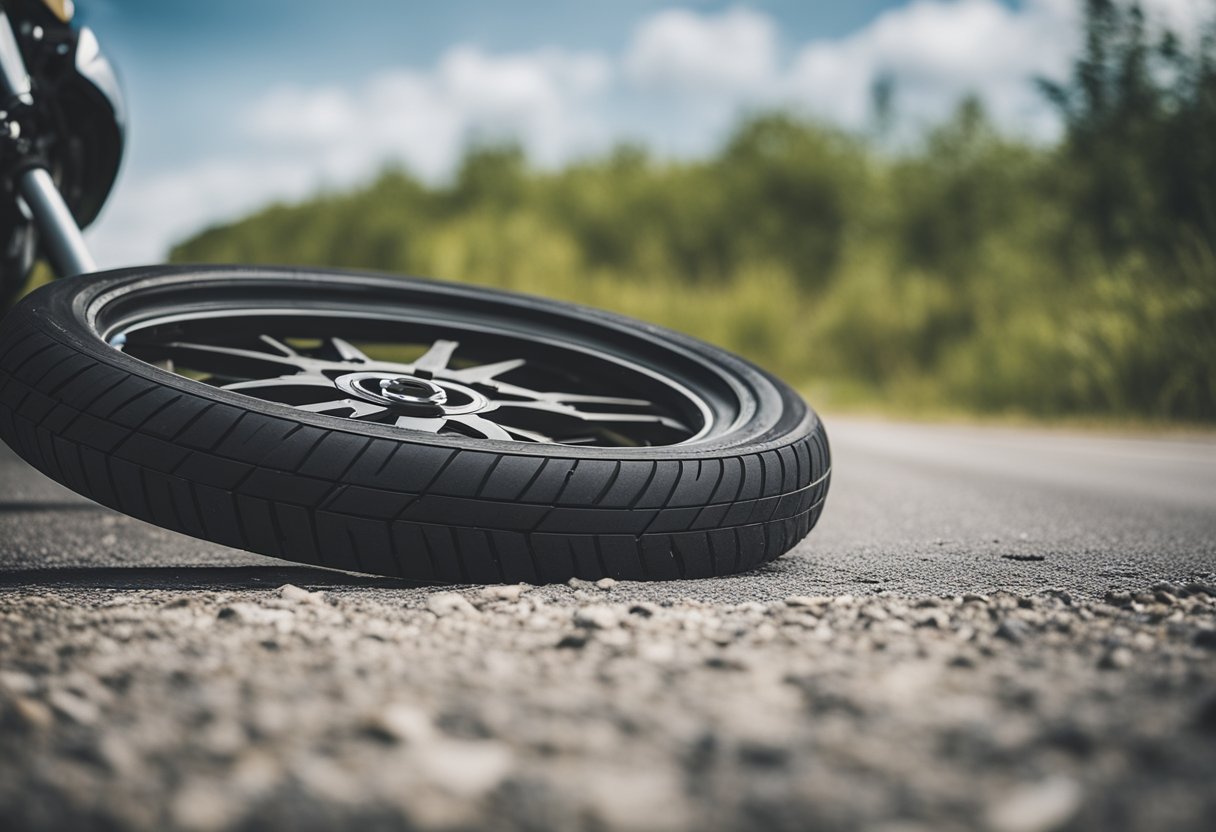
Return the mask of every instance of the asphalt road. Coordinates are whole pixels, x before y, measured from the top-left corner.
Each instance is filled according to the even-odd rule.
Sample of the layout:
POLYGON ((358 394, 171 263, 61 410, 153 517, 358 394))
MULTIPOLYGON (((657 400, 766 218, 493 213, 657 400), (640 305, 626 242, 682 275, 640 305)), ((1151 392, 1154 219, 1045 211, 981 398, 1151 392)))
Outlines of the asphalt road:
MULTIPOLYGON (((828 419, 834 455, 833 485, 821 524, 793 553, 758 573, 726 579, 632 586, 629 594, 653 599, 675 597, 726 602, 778 600, 794 594, 923 594, 1060 589, 1093 596, 1216 572, 1216 437, 1200 435, 1169 437, 1125 436, 1044 430, 919 425, 828 419)), ((166 532, 92 504, 53 483, 5 449, 0 452, 0 585, 149 586, 241 586, 292 582, 310 587, 352 583, 391 586, 398 584, 291 565, 166 532)))

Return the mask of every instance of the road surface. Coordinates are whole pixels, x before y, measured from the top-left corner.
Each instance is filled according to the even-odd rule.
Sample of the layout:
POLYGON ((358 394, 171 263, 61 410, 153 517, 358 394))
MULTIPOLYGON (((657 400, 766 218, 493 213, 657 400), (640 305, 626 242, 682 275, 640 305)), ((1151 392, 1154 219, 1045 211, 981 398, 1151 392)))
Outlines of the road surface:
POLYGON ((713 580, 644 584, 437 588, 299 566, 187 539, 91 505, 0 451, 0 828, 21 829, 517 829, 656 830, 711 829, 1049 832, 1056 829, 1209 830, 1216 804, 1216 439, 1195 435, 1165 438, 852 421, 828 420, 834 453, 833 485, 821 525, 792 554, 754 574, 713 580))
MULTIPOLYGON (((1026 430, 828 420, 835 461, 832 488, 820 526, 793 553, 761 573, 728 579, 634 586, 630 593, 640 598, 682 597, 726 602, 779 600, 793 594, 952 593, 1059 588, 1091 596, 1216 571, 1216 436, 1153 438, 1026 430)), ((163 531, 92 504, 44 478, 5 449, 0 452, 0 585, 48 582, 72 585, 232 585, 272 578, 285 564, 163 531)), ((350 579, 321 570, 287 567, 294 581, 318 585, 350 579)))

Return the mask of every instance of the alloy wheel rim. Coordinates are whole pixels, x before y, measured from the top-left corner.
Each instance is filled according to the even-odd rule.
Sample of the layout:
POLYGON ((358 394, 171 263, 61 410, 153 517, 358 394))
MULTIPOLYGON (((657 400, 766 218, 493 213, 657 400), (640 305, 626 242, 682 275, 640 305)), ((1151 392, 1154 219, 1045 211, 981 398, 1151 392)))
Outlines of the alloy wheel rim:
MULTIPOLYGON (((498 333, 453 321, 446 327, 431 321, 400 319, 395 343, 364 344, 348 333, 360 331, 360 316, 247 308, 216 313, 178 314, 142 320, 107 336, 110 345, 138 359, 217 388, 314 413, 431 434, 536 444, 617 447, 671 446, 692 443, 710 434, 716 425, 710 408, 692 390, 654 370, 577 344, 536 337, 523 356, 509 352, 529 339, 517 331, 498 333), (330 332, 317 336, 318 321, 331 321, 330 332)), ((384 324, 384 315, 364 318, 384 324)))

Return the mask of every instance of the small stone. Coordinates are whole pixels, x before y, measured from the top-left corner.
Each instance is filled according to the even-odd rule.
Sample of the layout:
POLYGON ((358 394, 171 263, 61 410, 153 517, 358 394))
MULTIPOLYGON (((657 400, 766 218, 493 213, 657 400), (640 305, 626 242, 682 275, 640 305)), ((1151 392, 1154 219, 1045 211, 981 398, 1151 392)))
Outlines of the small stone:
POLYGON ((637 656, 644 661, 656 664, 667 664, 674 660, 676 653, 675 646, 668 642, 663 641, 659 642, 645 642, 637 647, 637 656))
POLYGON ((1001 621, 995 633, 996 637, 1003 639, 1015 644, 1019 644, 1023 642, 1030 633, 1030 629, 1026 623, 1017 619, 1007 618, 1001 621))
POLYGON ((81 725, 91 725, 97 722, 100 715, 100 710, 96 704, 73 693, 63 690, 56 690, 49 695, 48 700, 53 709, 71 721, 81 725))
POLYGON ((1134 656, 1131 650, 1125 647, 1116 647, 1105 652, 1099 661, 1098 667, 1107 670, 1113 670, 1124 669, 1131 666, 1134 661, 1134 656))
POLYGON ((229 606, 225 606, 218 611, 216 617, 221 620, 230 620, 239 618, 240 613, 236 608, 229 606))
POLYGON ((585 629, 611 629, 617 627, 620 621, 617 611, 611 607, 604 605, 590 605, 577 609, 574 614, 574 624, 585 629))
POLYGON ((825 605, 826 599, 809 596, 791 596, 786 598, 784 602, 787 606, 795 608, 817 608, 825 605))
POLYGON ((506 744, 490 740, 443 740, 428 744, 425 750, 425 771, 428 778, 446 792, 466 800, 480 799, 496 788, 510 772, 512 767, 512 754, 506 744))
POLYGON ((123 776, 129 775, 138 769, 141 764, 141 757, 132 747, 127 740, 117 733, 112 732, 101 736, 96 749, 99 764, 111 772, 123 776))
POLYGON ((555 646, 559 649, 580 649, 586 646, 588 639, 587 635, 581 631, 576 633, 569 633, 563 636, 555 646))
POLYGON ((948 629, 949 625, 949 616, 939 610, 935 610, 916 619, 916 627, 921 628, 948 629))
POLYGON ((618 582, 614 579, 609 577, 606 577, 596 581, 595 585, 600 589, 606 591, 610 590, 617 585, 618 582))
POLYGON ((279 597, 289 601, 296 602, 316 603, 323 602, 324 598, 323 593, 319 592, 311 592, 295 585, 291 584, 286 584, 278 588, 279 597))
POLYGON ((462 595, 455 592, 442 592, 428 596, 425 607, 437 616, 441 617, 461 615, 475 615, 479 611, 462 595))
POLYGON ((1198 631, 1195 635, 1193 641, 1196 646, 1211 650, 1216 650, 1216 629, 1204 629, 1198 631))
POLYGON ((188 782, 173 798, 170 809, 175 826, 194 832, 208 832, 225 828, 233 822, 235 812, 239 805, 232 797, 228 790, 218 785, 198 780, 188 782))
POLYGON ((1068 592, 1064 590, 1049 590, 1047 594, 1052 597, 1058 600, 1066 606, 1072 606, 1074 602, 1073 596, 1068 592))
POLYGON ((51 726, 53 722, 53 716, 49 708, 40 701, 26 696, 16 696, 9 702, 9 711, 11 715, 11 720, 16 723, 17 727, 36 730, 43 730, 51 726))
POLYGON ((1063 826, 1074 816, 1081 804, 1082 792, 1076 781, 1063 777, 1054 777, 1038 783, 1020 787, 1007 797, 992 806, 987 814, 988 824, 995 832, 1050 832, 1063 826))
POLYGON ((480 594, 482 599, 489 601, 503 601, 511 603, 517 602, 526 588, 521 584, 514 584, 512 585, 502 585, 488 586, 482 589, 480 594))
POLYGON ((405 703, 391 703, 370 715, 365 722, 364 729, 366 733, 378 739, 391 742, 408 743, 426 742, 436 734, 433 721, 427 713, 412 705, 405 703))
POLYGON ((632 605, 629 609, 629 614, 638 616, 644 618, 650 618, 654 616, 658 609, 654 604, 647 602, 643 602, 632 605))
POLYGON ((724 656, 719 654, 707 657, 704 661, 705 666, 712 669, 736 671, 747 670, 747 664, 739 658, 724 656))
POLYGON ((974 593, 967 593, 962 596, 962 602, 965 604, 969 603, 978 604, 989 604, 989 598, 985 595, 974 593))
POLYGON ((37 684, 33 678, 27 674, 16 671, 0 671, 0 687, 16 694, 26 695, 33 694, 37 689, 37 684))
POLYGON ((781 768, 787 765, 790 755, 790 749, 783 744, 776 742, 750 738, 742 741, 739 745, 738 753, 740 761, 745 765, 757 768, 772 769, 781 768))
POLYGON ((613 766, 603 765, 591 771, 579 788, 591 821, 586 828, 610 830, 614 832, 670 832, 698 828, 693 812, 693 801, 689 799, 682 772, 674 766, 630 766, 626 762, 613 766))

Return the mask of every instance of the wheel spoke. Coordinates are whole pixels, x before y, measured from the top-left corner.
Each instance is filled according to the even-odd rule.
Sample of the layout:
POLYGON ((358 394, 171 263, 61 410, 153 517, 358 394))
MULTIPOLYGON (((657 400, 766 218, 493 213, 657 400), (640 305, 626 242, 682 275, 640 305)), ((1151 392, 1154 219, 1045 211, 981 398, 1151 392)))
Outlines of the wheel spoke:
POLYGON ((229 390, 244 391, 266 388, 287 387, 316 387, 325 389, 331 392, 335 389, 332 381, 323 375, 307 373, 280 376, 266 379, 256 379, 219 385, 221 389, 229 390))
POLYGON ((298 371, 306 369, 308 360, 298 356, 291 358, 252 350, 195 343, 171 342, 163 345, 160 349, 170 354, 180 366, 201 371, 239 376, 244 375, 256 375, 256 372, 242 372, 250 370, 250 362, 255 362, 264 370, 267 364, 278 368, 289 367, 298 371))
POLYGON ((459 347, 459 342, 441 339, 435 341, 427 351, 418 359, 413 364, 415 371, 422 370, 436 373, 445 370, 454 352, 459 347))
POLYGON ((501 425, 507 432, 517 437, 531 441, 544 444, 557 444, 557 440, 550 436, 538 432, 510 426, 508 425, 501 425))
POLYGON ((268 335, 263 334, 259 336, 259 340, 266 344, 276 351, 287 357, 299 357, 298 353, 286 344, 268 335))
POLYGON ((488 382, 497 376, 518 368, 525 364, 524 359, 511 359, 489 364, 471 367, 445 374, 460 382, 467 383, 488 382))
POLYGON ((432 418, 403 416, 396 417, 395 425, 398 427, 431 433, 438 433, 446 423, 447 420, 443 417, 433 417, 432 418))
POLYGON ((554 392, 536 391, 517 385, 499 382, 495 382, 495 388, 501 393, 520 397, 526 399, 559 403, 579 403, 613 405, 635 407, 654 407, 653 403, 647 400, 562 392, 554 392))
POLYGON ((512 440, 511 435, 501 426, 475 414, 463 414, 449 417, 449 422, 456 422, 472 430, 480 437, 490 439, 512 440))
POLYGON ((539 393, 539 397, 543 400, 564 403, 597 404, 636 407, 654 407, 653 403, 647 400, 604 396, 563 393, 539 393))
POLYGON ((345 414, 351 418, 359 419, 380 414, 386 411, 386 407, 369 402, 365 402, 350 398, 296 406, 300 409, 317 413, 330 414, 345 410, 350 412, 345 414))
POLYGON ((514 401, 494 400, 495 409, 514 408, 552 413, 585 422, 655 424, 676 430, 687 431, 688 427, 676 420, 659 414, 629 413, 585 412, 560 402, 546 401, 514 401))
POLYGON ((345 340, 337 337, 332 337, 329 339, 331 344, 340 356, 342 360, 347 361, 361 363, 368 363, 372 360, 360 350, 345 340))

